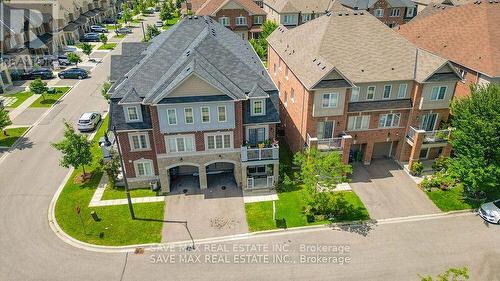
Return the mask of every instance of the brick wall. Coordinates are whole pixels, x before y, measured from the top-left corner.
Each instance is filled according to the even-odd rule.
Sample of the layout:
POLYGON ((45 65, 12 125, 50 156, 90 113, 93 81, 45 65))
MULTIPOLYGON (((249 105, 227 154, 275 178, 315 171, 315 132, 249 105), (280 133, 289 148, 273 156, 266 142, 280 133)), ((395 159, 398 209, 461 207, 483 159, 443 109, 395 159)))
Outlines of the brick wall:
POLYGON ((391 17, 391 10, 394 8, 391 8, 389 4, 384 0, 378 0, 373 6, 370 10, 369 12, 373 15, 374 15, 376 9, 382 9, 384 10, 383 17, 377 18, 387 25, 391 24, 396 25, 401 25, 405 23, 404 17, 406 12, 406 8, 404 7, 396 7, 393 9, 399 9, 401 14, 397 17, 391 17))
POLYGON ((472 70, 455 65, 456 66, 464 71, 464 79, 463 83, 462 81, 457 82, 455 89, 455 98, 459 98, 466 97, 470 95, 470 86, 478 82, 478 73, 472 70))
MULTIPOLYGON (((216 14, 214 18, 218 22, 220 17, 228 17, 230 22, 229 21, 230 25, 227 27, 232 30, 245 28, 245 26, 237 26, 236 23, 236 17, 238 17, 243 16, 247 18, 247 23, 246 28, 251 29, 253 25, 254 20, 252 15, 249 14, 247 10, 241 9, 220 9, 216 14)), ((262 15, 263 19, 263 23, 265 21, 266 17, 265 15, 262 15)))
POLYGON ((153 142, 154 142, 153 138, 152 131, 133 131, 136 132, 147 133, 149 140, 151 149, 146 151, 131 151, 131 145, 129 141, 129 133, 133 132, 117 132, 126 172, 127 178, 132 178, 136 177, 134 168, 133 161, 141 159, 153 160, 155 175, 158 175, 158 170, 156 158, 156 153, 154 149, 153 142))

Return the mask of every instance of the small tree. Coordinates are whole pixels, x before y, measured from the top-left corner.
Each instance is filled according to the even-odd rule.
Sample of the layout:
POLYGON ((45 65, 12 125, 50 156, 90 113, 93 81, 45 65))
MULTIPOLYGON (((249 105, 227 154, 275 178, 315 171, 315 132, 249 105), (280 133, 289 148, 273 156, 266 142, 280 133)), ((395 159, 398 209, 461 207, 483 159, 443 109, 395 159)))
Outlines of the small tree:
POLYGON ((7 136, 6 127, 12 124, 12 122, 9 117, 8 112, 5 108, 1 107, 0 108, 0 128, 5 136, 7 136))
POLYGON ((278 26, 277 25, 274 21, 267 20, 263 23, 262 27, 262 31, 258 39, 254 39, 250 40, 251 45, 252 45, 256 52, 262 60, 266 60, 267 58, 267 53, 268 49, 267 38, 278 26))
POLYGON ((425 277, 418 275, 421 279, 421 281, 434 281, 432 280, 439 281, 460 281, 469 280, 468 268, 466 267, 462 267, 464 268, 450 268, 445 272, 444 273, 439 275, 434 279, 430 276, 425 276, 425 277))
POLYGON ((100 34, 99 38, 101 42, 105 45, 107 44, 108 38, 106 35, 107 34, 101 33, 103 34, 100 34))
POLYGON ((60 160, 60 166, 68 168, 70 165, 76 169, 82 166, 83 173, 84 178, 86 174, 85 165, 89 165, 92 161, 93 157, 91 151, 91 141, 89 141, 85 135, 76 133, 73 127, 69 123, 65 122, 64 138, 60 142, 52 144, 54 148, 62 152, 63 156, 60 160))
POLYGON ((92 45, 87 43, 83 43, 81 47, 84 54, 88 56, 90 59, 90 55, 92 52, 93 47, 92 45))
POLYGON ((118 176, 121 166, 120 159, 118 154, 115 150, 111 150, 110 153, 110 159, 107 161, 103 161, 105 160, 101 158, 100 165, 103 171, 107 174, 108 178, 108 184, 110 188, 115 188, 116 184, 116 180, 118 176))
POLYGON ((128 6, 122 11, 122 19, 125 23, 127 25, 132 19, 132 12, 128 6))
POLYGON ((160 34, 160 32, 158 28, 156 26, 152 25, 147 25, 146 32, 146 34, 145 39, 147 43, 149 41, 160 34))
POLYGON ((43 100, 45 100, 45 93, 47 92, 48 88, 46 83, 44 82, 39 78, 37 78, 29 84, 29 86, 31 93, 39 95, 42 95, 43 100))
POLYGON ((78 63, 82 62, 81 57, 76 54, 72 52, 67 54, 68 60, 71 63, 75 63, 73 64, 78 65, 78 63))
POLYGON ((111 83, 107 81, 103 84, 101 91, 102 96, 108 101, 110 100, 110 94, 109 96, 108 92, 111 87, 111 83))

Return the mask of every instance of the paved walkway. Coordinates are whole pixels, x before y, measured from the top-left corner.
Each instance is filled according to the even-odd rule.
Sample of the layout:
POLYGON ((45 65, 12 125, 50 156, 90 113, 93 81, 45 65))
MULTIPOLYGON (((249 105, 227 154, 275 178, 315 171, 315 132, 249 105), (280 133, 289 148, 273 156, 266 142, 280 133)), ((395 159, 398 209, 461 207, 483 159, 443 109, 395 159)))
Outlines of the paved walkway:
POLYGON ((11 120, 13 120, 30 106, 34 101, 38 99, 41 95, 36 95, 34 94, 28 98, 21 104, 17 107, 9 111, 9 116, 11 120))

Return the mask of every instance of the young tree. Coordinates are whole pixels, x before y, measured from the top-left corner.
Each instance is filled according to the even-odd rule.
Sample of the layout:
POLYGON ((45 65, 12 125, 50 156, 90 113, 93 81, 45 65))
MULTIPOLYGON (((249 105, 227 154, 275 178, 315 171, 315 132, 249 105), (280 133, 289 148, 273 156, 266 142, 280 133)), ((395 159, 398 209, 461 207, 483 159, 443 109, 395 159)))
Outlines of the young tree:
POLYGON ((156 26, 152 25, 147 25, 146 29, 146 33, 145 37, 147 43, 149 41, 160 34, 160 32, 158 28, 156 26))
POLYGON ((42 95, 43 100, 45 100, 45 93, 47 92, 48 88, 46 83, 44 82, 39 78, 38 78, 29 84, 29 86, 31 93, 39 95, 42 95))
POLYGON ((468 268, 466 267, 462 267, 464 268, 450 268, 445 272, 444 273, 439 275, 434 280, 431 276, 427 276, 423 277, 419 275, 421 279, 421 281, 434 281, 432 280, 441 281, 458 281, 469 280, 468 268))
POLYGON ((161 8, 159 16, 162 21, 166 21, 172 18, 172 12, 173 12, 170 5, 168 3, 164 3, 162 7, 161 8))
POLYGON ((123 8, 122 14, 122 18, 126 25, 132 20, 132 12, 128 6, 124 9, 123 8))
POLYGON ((82 62, 81 58, 75 53, 71 52, 67 54, 68 60, 71 63, 75 63, 73 64, 78 65, 78 63, 82 62))
POLYGON ((262 31, 258 39, 251 39, 250 42, 256 52, 262 60, 266 60, 267 58, 267 53, 268 49, 267 38, 278 26, 274 21, 267 20, 263 23, 262 27, 262 31))
POLYGON ((466 194, 470 197, 479 197, 483 194, 487 195, 494 191, 500 190, 500 145, 500 105, 500 85, 496 84, 491 84, 486 87, 475 86, 471 88, 471 96, 467 98, 458 99, 453 102, 451 108, 453 114, 452 121, 452 125, 455 129, 452 132, 451 143, 453 147, 453 154, 448 163, 449 166, 448 171, 451 175, 457 177, 464 185, 466 194))
POLYGON ((106 34, 102 33, 103 34, 100 34, 99 38, 102 43, 104 44, 102 45, 106 45, 108 41, 108 36, 107 38, 106 34))
POLYGON ((5 136, 7 136, 6 127, 12 124, 12 122, 9 117, 8 112, 5 108, 1 107, 0 108, 0 128, 5 136))
POLYGON ((106 161, 103 160, 105 159, 101 159, 100 164, 101 167, 103 171, 107 174, 108 178, 108 183, 109 187, 114 188, 115 188, 116 182, 121 166, 120 159, 118 154, 115 150, 111 150, 110 153, 110 159, 106 161))
POLYGON ((82 52, 90 58, 90 54, 92 53, 93 47, 92 45, 87 43, 83 43, 81 47, 82 47, 82 52))
POLYGON ((111 87, 111 83, 109 81, 105 81, 103 85, 101 91, 102 96, 108 101, 110 100, 110 94, 109 96, 108 92, 111 87))
POLYGON ((63 156, 60 160, 60 166, 68 168, 70 165, 76 169, 82 167, 84 178, 86 174, 85 165, 89 165, 92 161, 91 145, 91 141, 89 141, 85 135, 76 133, 73 127, 69 123, 65 122, 64 138, 60 142, 52 144, 54 148, 62 152, 63 156))

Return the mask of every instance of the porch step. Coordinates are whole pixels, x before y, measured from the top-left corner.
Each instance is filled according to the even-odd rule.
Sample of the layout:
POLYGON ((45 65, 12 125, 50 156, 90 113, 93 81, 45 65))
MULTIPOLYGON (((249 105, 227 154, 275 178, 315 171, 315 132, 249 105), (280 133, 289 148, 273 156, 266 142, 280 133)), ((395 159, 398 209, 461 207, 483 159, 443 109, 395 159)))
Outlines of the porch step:
POLYGON ((257 189, 244 189, 243 191, 243 195, 246 196, 256 196, 267 195, 276 194, 276 192, 274 188, 261 188, 257 189))

